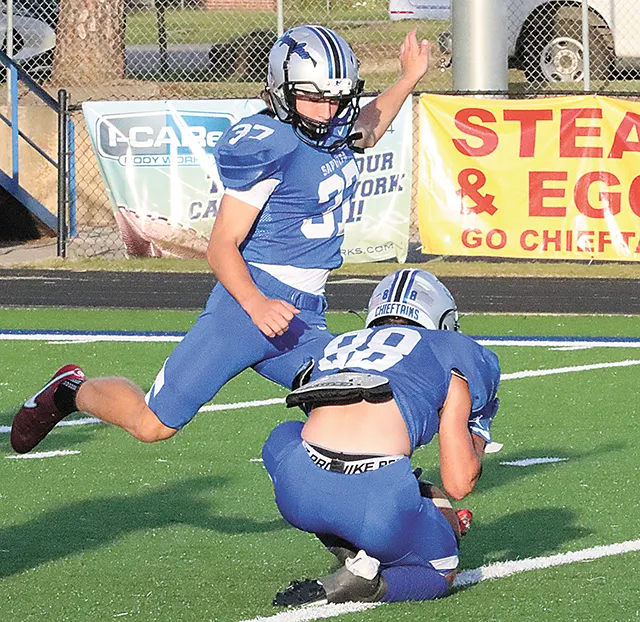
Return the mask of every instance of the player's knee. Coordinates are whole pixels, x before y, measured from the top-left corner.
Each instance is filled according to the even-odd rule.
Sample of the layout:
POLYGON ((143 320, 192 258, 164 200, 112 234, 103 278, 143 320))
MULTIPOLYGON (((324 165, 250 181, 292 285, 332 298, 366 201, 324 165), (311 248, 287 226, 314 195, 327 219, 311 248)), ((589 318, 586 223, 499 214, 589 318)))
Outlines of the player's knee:
POLYGON ((145 405, 141 410, 140 416, 137 419, 134 428, 130 431, 135 438, 146 443, 150 443, 165 440, 173 436, 178 430, 167 426, 160 421, 156 414, 145 405))

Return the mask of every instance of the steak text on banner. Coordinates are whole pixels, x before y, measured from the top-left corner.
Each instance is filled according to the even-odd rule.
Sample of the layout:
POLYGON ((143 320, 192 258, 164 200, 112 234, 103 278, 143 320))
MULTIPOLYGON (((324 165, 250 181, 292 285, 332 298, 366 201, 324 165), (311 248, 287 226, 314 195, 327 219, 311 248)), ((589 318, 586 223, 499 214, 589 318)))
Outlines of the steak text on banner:
POLYGON ((418 203, 420 235, 425 254, 584 260, 640 260, 640 104, 598 96, 581 96, 518 101, 423 95, 420 101, 420 131, 418 203))

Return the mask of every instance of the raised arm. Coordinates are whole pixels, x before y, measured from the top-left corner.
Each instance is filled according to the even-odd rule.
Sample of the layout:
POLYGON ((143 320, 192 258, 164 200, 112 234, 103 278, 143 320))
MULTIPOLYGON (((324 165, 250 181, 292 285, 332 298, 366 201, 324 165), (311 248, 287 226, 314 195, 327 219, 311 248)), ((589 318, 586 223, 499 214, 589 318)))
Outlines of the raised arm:
POLYGON ((218 279, 246 312, 254 323, 266 336, 271 337, 283 334, 287 329, 290 321, 299 311, 287 301, 269 298, 265 296, 259 291, 250 275, 246 264, 240 252, 239 247, 247 236, 260 212, 257 208, 229 194, 225 194, 222 199, 209 242, 207 253, 208 263, 218 279))
POLYGON ((354 142, 355 146, 361 148, 373 147, 387 130, 397 115, 406 99, 429 68, 429 44, 427 40, 418 41, 415 28, 406 35, 400 50, 400 59, 402 70, 402 77, 392 86, 373 100, 363 107, 354 128, 354 133, 362 132, 362 137, 354 142))
POLYGON ((471 411, 471 399, 466 381, 454 374, 451 379, 448 395, 441 412, 439 431, 440 453, 440 467, 442 483, 447 493, 455 499, 461 499, 471 492, 481 473, 481 462, 486 441, 479 436, 470 432, 469 425, 469 419, 471 411))

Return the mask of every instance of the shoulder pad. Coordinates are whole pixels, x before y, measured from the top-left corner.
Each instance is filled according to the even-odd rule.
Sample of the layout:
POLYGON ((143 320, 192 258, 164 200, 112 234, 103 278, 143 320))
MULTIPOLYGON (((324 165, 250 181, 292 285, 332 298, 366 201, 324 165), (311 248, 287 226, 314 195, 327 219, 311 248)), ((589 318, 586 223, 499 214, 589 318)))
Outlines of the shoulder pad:
POLYGON ((286 157, 298 147, 298 139, 287 124, 263 114, 257 114, 241 120, 225 132, 213 150, 221 181, 224 186, 236 190, 248 190, 261 180, 279 177, 286 157))
POLYGON ((383 403, 393 399, 393 393, 387 378, 374 374, 359 372, 352 372, 344 370, 310 382, 292 391, 285 399, 288 408, 304 405, 311 409, 322 406, 335 405, 346 405, 358 403, 362 401, 373 403, 383 403))

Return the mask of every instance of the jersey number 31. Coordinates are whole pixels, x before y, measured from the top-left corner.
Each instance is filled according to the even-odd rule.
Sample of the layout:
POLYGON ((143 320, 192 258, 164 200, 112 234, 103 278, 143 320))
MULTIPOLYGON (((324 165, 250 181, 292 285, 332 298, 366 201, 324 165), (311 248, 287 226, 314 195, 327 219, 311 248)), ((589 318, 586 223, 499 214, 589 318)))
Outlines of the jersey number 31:
POLYGON ((318 197, 320 205, 326 205, 326 210, 322 215, 306 219, 301 226, 301 230, 304 236, 309 239, 322 239, 344 235, 344 222, 342 206, 344 199, 344 191, 352 186, 356 182, 359 172, 355 160, 351 159, 344 165, 340 171, 322 180, 318 187, 318 197))

